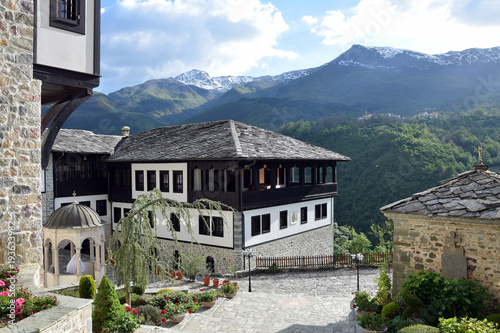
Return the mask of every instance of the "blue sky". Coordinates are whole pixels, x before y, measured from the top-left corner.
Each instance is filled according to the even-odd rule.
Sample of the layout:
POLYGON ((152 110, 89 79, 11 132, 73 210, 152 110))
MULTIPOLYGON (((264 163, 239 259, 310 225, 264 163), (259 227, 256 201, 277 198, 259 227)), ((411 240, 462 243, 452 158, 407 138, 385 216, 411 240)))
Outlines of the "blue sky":
POLYGON ((97 90, 108 94, 123 87, 136 85, 151 79, 174 77, 192 69, 206 70, 211 76, 232 75, 276 75, 288 71, 319 66, 332 60, 355 44, 370 46, 385 46, 408 49, 430 54, 458 51, 473 47, 484 48, 500 45, 500 0, 240 0, 102 0, 101 61, 101 84, 97 90))

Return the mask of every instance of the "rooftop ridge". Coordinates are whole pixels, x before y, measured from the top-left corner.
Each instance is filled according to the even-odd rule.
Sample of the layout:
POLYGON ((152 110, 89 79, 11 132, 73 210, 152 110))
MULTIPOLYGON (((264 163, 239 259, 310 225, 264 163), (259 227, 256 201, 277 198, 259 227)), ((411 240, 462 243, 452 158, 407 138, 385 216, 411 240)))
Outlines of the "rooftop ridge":
POLYGON ((234 141, 236 152, 236 156, 238 156, 238 157, 243 155, 242 150, 241 144, 238 136, 236 128, 235 123, 233 120, 229 120, 229 123, 231 131, 232 136, 234 141))

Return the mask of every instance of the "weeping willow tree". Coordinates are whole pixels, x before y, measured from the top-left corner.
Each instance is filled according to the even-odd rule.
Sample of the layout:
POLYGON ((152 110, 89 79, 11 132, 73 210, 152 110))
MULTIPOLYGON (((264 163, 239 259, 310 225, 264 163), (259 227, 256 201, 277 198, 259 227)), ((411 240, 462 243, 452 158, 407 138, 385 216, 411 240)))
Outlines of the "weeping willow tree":
MULTIPOLYGON (((206 199, 199 199, 191 203, 184 203, 163 197, 159 189, 155 188, 151 191, 141 195, 133 203, 130 211, 118 221, 116 229, 112 236, 108 247, 109 257, 108 263, 114 268, 118 285, 124 285, 127 303, 130 303, 130 288, 132 284, 146 286, 149 282, 150 274, 158 275, 162 282, 165 278, 165 272, 173 268, 174 262, 162 247, 157 237, 158 227, 163 227, 170 232, 175 247, 177 247, 177 235, 171 217, 173 213, 179 221, 185 221, 184 224, 194 243, 192 216, 191 212, 196 212, 201 216, 207 216, 211 217, 217 212, 223 219, 225 225, 227 225, 223 209, 235 212, 232 208, 222 203, 206 199)), ((209 219, 203 219, 209 229, 209 219)))

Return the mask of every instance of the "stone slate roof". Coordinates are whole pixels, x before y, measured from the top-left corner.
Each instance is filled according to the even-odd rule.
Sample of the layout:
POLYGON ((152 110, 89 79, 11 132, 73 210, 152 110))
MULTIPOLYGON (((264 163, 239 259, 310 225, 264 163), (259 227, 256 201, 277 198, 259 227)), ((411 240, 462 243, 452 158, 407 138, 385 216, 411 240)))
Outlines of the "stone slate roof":
POLYGON ((415 194, 413 196, 385 206, 380 209, 383 212, 388 212, 425 215, 431 217, 435 216, 456 217, 491 219, 496 219, 500 218, 500 175, 494 172, 485 170, 472 170, 461 174, 454 178, 440 182, 437 186, 423 192, 415 194))
POLYGON ((89 153, 102 154, 109 154, 113 153, 115 147, 122 138, 123 136, 94 134, 93 132, 85 130, 61 129, 58 134, 54 143, 52 150, 54 152, 76 153, 91 154, 89 153))
POLYGON ((251 159, 326 160, 349 161, 350 158, 320 147, 315 146, 274 132, 230 120, 184 125, 161 127, 129 136, 118 146, 114 154, 107 158, 107 161, 130 161, 135 162, 144 161, 150 162, 154 161, 232 159, 251 159))

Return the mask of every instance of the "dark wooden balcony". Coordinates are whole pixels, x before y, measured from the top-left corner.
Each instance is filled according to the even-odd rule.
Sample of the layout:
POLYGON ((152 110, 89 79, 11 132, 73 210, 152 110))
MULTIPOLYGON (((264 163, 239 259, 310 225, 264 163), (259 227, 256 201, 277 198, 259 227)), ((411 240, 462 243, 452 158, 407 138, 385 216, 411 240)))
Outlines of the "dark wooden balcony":
POLYGON ((317 184, 301 186, 294 186, 286 188, 271 189, 248 191, 242 193, 242 209, 251 209, 268 206, 308 200, 317 199, 337 195, 337 183, 328 183, 326 184, 317 184))
POLYGON ((205 198, 211 200, 218 201, 225 204, 230 206, 235 209, 240 209, 239 206, 240 206, 238 193, 234 192, 207 191, 190 191, 188 201, 192 203, 194 200, 205 198))

